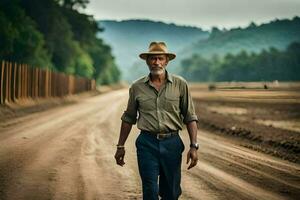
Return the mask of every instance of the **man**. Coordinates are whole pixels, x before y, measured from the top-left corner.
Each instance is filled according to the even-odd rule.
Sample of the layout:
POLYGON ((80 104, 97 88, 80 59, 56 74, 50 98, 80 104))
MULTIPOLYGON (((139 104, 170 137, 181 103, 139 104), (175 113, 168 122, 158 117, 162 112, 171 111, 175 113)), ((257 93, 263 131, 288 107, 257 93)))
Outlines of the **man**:
POLYGON ((158 200, 158 194, 164 200, 177 200, 181 194, 181 189, 180 185, 181 177, 181 169, 182 153, 184 150, 184 145, 178 133, 182 128, 182 124, 185 123, 189 134, 191 144, 187 156, 187 164, 190 162, 188 169, 194 167, 197 163, 198 158, 197 153, 198 146, 197 139, 197 118, 189 90, 186 81, 181 77, 169 74, 165 69, 169 61, 174 59, 176 55, 168 52, 165 42, 151 42, 148 52, 139 55, 141 59, 145 60, 150 70, 150 74, 135 81, 131 86, 129 90, 129 98, 127 108, 121 118, 122 120, 120 135, 115 156, 117 164, 121 166, 125 164, 124 160, 125 152, 124 144, 131 130, 133 124, 137 122, 137 126, 141 131, 136 141, 139 172, 141 177, 143 190, 143 200, 158 200))

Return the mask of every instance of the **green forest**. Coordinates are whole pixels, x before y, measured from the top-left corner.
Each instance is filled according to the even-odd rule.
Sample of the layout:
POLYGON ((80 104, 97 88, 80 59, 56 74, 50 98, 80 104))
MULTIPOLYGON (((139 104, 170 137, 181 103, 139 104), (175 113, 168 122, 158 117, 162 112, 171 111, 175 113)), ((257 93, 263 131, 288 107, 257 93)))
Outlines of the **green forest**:
POLYGON ((92 78, 96 80, 98 84, 108 84, 117 82, 120 78, 120 72, 116 66, 114 57, 112 56, 111 49, 102 39, 96 37, 98 32, 103 31, 93 17, 79 12, 79 10, 85 8, 90 0, 0 0, 0 60, 10 61, 29 64, 29 65, 42 68, 48 68, 52 70, 88 78, 92 78))
POLYGON ((296 16, 292 19, 276 19, 267 23, 257 25, 253 22, 244 28, 239 27, 230 29, 229 30, 225 29, 220 30, 216 27, 213 27, 208 38, 203 40, 200 40, 192 45, 183 53, 188 56, 183 57, 188 57, 193 54, 199 54, 206 58, 208 58, 215 54, 222 56, 226 55, 228 53, 236 54, 243 50, 250 52, 254 52, 259 53, 263 49, 267 49, 273 47, 279 50, 284 50, 291 43, 295 41, 300 42, 300 18, 296 16))
POLYGON ((286 48, 288 49, 282 51, 272 47, 267 50, 263 50, 259 53, 248 53, 243 50, 236 54, 227 53, 224 57, 221 57, 216 54, 209 58, 205 58, 199 54, 195 54, 191 57, 181 61, 182 69, 181 74, 189 80, 196 82, 219 81, 272 81, 276 80, 281 81, 300 81, 300 42, 293 42, 286 48))
POLYGON ((177 59, 171 63, 170 72, 184 76, 188 81, 270 81, 274 80, 287 81, 300 81, 300 75, 300 46, 300 18, 274 20, 268 23, 259 25, 252 23, 246 28, 237 28, 220 30, 214 26, 210 31, 205 31, 200 28, 169 24, 147 20, 104 21, 100 22, 95 20, 92 16, 80 12, 87 6, 90 0, 0 0, 0 61, 3 60, 28 64, 32 66, 43 68, 96 80, 98 84, 109 84, 118 82, 121 78, 126 80, 131 81, 149 72, 142 61, 138 57, 139 52, 146 50, 149 42, 153 40, 166 41, 170 50, 178 55, 177 59))
POLYGON ((102 21, 99 22, 106 31, 99 34, 105 41, 113 47, 114 54, 123 76, 122 78, 128 81, 132 81, 148 73, 148 69, 144 62, 138 58, 138 54, 142 51, 147 49, 149 42, 154 40, 166 42, 169 50, 177 54, 177 58, 169 64, 168 68, 169 72, 181 75, 191 81, 211 81, 238 80, 245 81, 284 80, 288 81, 299 80, 299 62, 297 66, 294 56, 297 52, 296 47, 287 47, 294 42, 300 42, 300 18, 296 16, 291 19, 277 19, 261 24, 250 23, 246 28, 239 27, 228 29, 219 29, 215 27, 208 31, 195 27, 182 26, 146 20, 102 21))
POLYGON ((148 68, 144 66, 144 64, 138 56, 141 51, 147 50, 148 46, 151 41, 164 41, 167 45, 169 50, 175 53, 178 53, 188 46, 201 40, 209 38, 209 32, 196 27, 178 25, 155 21, 147 20, 124 20, 120 21, 108 20, 102 20, 97 22, 106 30, 99 33, 99 36, 105 40, 113 49, 113 53, 116 57, 116 62, 122 73, 122 79, 130 82, 148 73, 148 68))
POLYGON ((269 23, 258 25, 251 23, 247 28, 236 28, 228 30, 220 30, 215 27, 211 29, 210 36, 206 39, 201 41, 191 46, 189 50, 185 52, 184 59, 181 60, 180 65, 181 69, 179 73, 190 81, 198 82, 215 81, 271 81, 275 80, 286 81, 300 81, 300 17, 295 17, 291 19, 274 20, 269 23))

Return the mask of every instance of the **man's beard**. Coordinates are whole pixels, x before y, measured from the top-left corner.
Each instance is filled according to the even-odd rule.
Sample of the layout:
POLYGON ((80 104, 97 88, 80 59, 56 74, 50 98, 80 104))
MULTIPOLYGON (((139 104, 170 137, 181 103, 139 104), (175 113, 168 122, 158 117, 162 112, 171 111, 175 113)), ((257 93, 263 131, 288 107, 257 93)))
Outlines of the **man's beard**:
POLYGON ((165 73, 165 68, 161 67, 163 68, 159 67, 155 68, 157 69, 151 69, 150 71, 151 75, 160 75, 164 73, 165 73))

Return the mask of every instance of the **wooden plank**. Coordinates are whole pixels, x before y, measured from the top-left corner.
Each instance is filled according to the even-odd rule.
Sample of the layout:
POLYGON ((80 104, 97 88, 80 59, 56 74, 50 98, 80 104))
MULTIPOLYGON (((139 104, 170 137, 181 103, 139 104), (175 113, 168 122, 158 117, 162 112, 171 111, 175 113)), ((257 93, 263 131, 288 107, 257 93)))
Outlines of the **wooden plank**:
POLYGON ((28 66, 26 63, 24 70, 24 80, 25 78, 24 83, 25 85, 24 90, 25 98, 28 98, 28 66))
POLYGON ((22 64, 21 71, 21 98, 24 99, 25 95, 24 90, 25 92, 25 86, 24 79, 25 81, 24 73, 25 69, 24 64, 22 64))
POLYGON ((57 85, 59 80, 58 81, 58 76, 56 72, 54 75, 53 87, 54 95, 56 98, 58 95, 57 89, 57 85))
POLYGON ((4 73, 5 61, 2 61, 0 78, 1 78, 0 81, 1 81, 0 84, 1 84, 0 87, 0 104, 4 104, 5 100, 4 102, 4 94, 5 90, 4 87, 5 89, 4 84, 4 73))
POLYGON ((49 98, 48 97, 49 92, 48 94, 49 91, 49 75, 48 77, 49 72, 47 68, 45 71, 45 98, 49 98))
POLYGON ((35 70, 35 75, 36 79, 35 86, 35 90, 36 98, 37 98, 39 94, 38 93, 38 89, 39 75, 38 77, 39 73, 39 69, 38 68, 34 68, 35 70))
POLYGON ((35 90, 35 85, 36 79, 35 72, 35 68, 31 68, 31 80, 32 78, 31 83, 31 94, 32 98, 35 98, 36 97, 35 90))
POLYGON ((26 95, 26 81, 25 76, 26 70, 26 66, 27 65, 23 64, 22 71, 22 98, 25 99, 26 95))
POLYGON ((31 97, 34 98, 35 96, 35 88, 34 90, 35 78, 36 78, 35 75, 35 69, 33 68, 31 68, 31 97))
POLYGON ((40 73, 39 86, 39 95, 40 97, 44 97, 44 85, 45 87, 44 82, 44 70, 42 69, 40 69, 40 73))
POLYGON ((23 63, 20 67, 20 97, 22 100, 23 96, 23 63))
POLYGON ((72 88, 71 83, 71 76, 68 76, 68 95, 71 95, 72 93, 72 89, 71 86, 72 88))
POLYGON ((21 73, 21 96, 23 100, 26 96, 25 91, 25 86, 26 88, 25 84, 25 80, 26 82, 25 77, 25 64, 22 64, 21 73))
POLYGON ((9 62, 6 62, 5 67, 6 74, 5 72, 6 76, 5 74, 6 78, 5 80, 6 84, 5 83, 6 86, 6 90, 5 99, 5 103, 9 102, 8 101, 9 89, 9 69, 8 71, 9 62))
POLYGON ((21 66, 19 63, 18 70, 18 88, 17 86, 18 90, 17 94, 18 93, 18 95, 17 95, 19 100, 21 97, 21 66))
POLYGON ((32 68, 32 86, 31 84, 32 90, 32 98, 35 98, 36 96, 35 89, 36 77, 35 72, 35 68, 32 68))
POLYGON ((52 83, 52 78, 51 73, 52 75, 51 71, 48 71, 48 97, 51 97, 52 95, 52 91, 51 93, 52 89, 52 86, 51 81, 52 83))
POLYGON ((28 92, 27 90, 28 96, 32 98, 33 93, 32 90, 32 67, 29 67, 28 70, 28 74, 27 72, 28 76, 28 92))
POLYGON ((37 67, 38 73, 38 78, 39 76, 38 81, 38 86, 37 84, 38 92, 38 97, 41 97, 41 82, 42 78, 41 73, 42 70, 38 68, 37 67))
POLYGON ((8 102, 12 102, 12 62, 9 62, 8 69, 8 102))
POLYGON ((17 72, 17 64, 15 61, 13 69, 13 95, 12 98, 13 96, 13 101, 16 101, 16 86, 17 72))

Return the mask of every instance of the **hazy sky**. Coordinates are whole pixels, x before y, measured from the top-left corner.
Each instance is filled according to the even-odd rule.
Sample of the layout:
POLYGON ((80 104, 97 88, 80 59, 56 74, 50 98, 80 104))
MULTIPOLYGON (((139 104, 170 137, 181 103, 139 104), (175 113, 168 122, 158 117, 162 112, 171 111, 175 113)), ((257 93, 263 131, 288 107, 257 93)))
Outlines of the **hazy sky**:
POLYGON ((117 20, 128 19, 151 19, 157 21, 163 21, 169 23, 174 23, 182 25, 192 25, 208 29, 214 26, 221 28, 225 27, 228 28, 240 26, 245 27, 252 21, 256 22, 258 24, 264 23, 277 18, 291 18, 295 16, 300 16, 300 0, 147 0, 90 0, 90 4, 86 8, 85 12, 93 15, 97 19, 113 19, 117 20))

